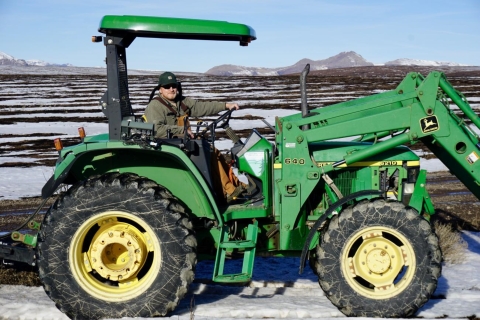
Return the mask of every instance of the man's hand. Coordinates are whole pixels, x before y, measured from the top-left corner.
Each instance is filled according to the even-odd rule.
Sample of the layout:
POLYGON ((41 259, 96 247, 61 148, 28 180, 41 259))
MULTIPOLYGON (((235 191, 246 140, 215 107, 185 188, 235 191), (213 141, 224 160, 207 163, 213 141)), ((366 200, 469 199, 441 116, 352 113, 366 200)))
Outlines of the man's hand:
POLYGON ((231 110, 233 109, 238 110, 240 108, 237 103, 226 103, 226 109, 231 110))

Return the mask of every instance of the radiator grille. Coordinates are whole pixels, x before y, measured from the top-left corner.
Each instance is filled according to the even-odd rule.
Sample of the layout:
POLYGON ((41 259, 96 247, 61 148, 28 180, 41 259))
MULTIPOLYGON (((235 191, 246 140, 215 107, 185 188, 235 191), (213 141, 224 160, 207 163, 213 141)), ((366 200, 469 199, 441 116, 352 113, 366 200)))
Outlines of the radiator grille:
POLYGON ((348 195, 356 191, 357 181, 357 171, 351 170, 353 171, 347 170, 339 172, 338 171, 333 179, 335 184, 339 189, 343 195, 344 196, 348 195))

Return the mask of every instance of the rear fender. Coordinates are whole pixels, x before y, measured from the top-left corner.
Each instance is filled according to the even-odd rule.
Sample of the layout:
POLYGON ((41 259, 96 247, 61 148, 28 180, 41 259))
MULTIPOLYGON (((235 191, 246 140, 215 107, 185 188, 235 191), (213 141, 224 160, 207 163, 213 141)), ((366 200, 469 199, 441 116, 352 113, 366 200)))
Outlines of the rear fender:
POLYGON ((42 196, 46 198, 53 194, 57 187, 62 183, 73 184, 87 179, 92 176, 101 175, 109 172, 134 173, 152 180, 170 190, 172 194, 178 198, 191 210, 193 215, 197 217, 203 217, 216 220, 223 225, 213 192, 197 168, 182 150, 176 147, 162 145, 160 150, 145 149, 135 146, 125 146, 120 147, 105 148, 77 153, 73 151, 65 155, 62 160, 57 163, 54 174, 42 189, 42 196))

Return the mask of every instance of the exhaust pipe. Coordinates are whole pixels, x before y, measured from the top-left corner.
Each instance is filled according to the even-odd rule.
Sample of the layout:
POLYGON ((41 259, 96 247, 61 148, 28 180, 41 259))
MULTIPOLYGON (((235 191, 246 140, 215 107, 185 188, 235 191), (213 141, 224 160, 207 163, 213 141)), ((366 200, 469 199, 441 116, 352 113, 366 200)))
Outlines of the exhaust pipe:
MULTIPOLYGON (((301 108, 302 116, 303 118, 307 117, 309 113, 308 108, 307 100, 306 85, 306 78, 310 70, 310 64, 307 64, 303 70, 300 76, 300 80, 301 100, 301 108)), ((302 126, 302 130, 307 130, 311 127, 307 124, 302 126)))

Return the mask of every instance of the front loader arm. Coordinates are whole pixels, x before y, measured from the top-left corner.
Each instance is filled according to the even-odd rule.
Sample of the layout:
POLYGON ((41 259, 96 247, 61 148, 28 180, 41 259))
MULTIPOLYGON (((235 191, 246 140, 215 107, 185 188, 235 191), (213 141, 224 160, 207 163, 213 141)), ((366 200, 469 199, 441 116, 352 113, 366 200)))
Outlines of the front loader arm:
POLYGON ((304 152, 303 158, 309 159, 308 143, 337 139, 354 139, 374 142, 371 146, 348 154, 334 163, 321 168, 325 174, 343 164, 350 164, 363 160, 400 145, 410 142, 421 141, 480 199, 480 162, 479 137, 465 122, 469 120, 480 130, 480 120, 468 104, 465 98, 454 89, 442 72, 431 72, 425 79, 420 73, 409 73, 395 90, 342 103, 312 110, 306 118, 298 114, 282 118, 277 142, 285 159, 292 150, 285 146, 297 144, 296 152, 304 152), (448 97, 464 114, 458 117, 451 108, 447 99, 448 97))

